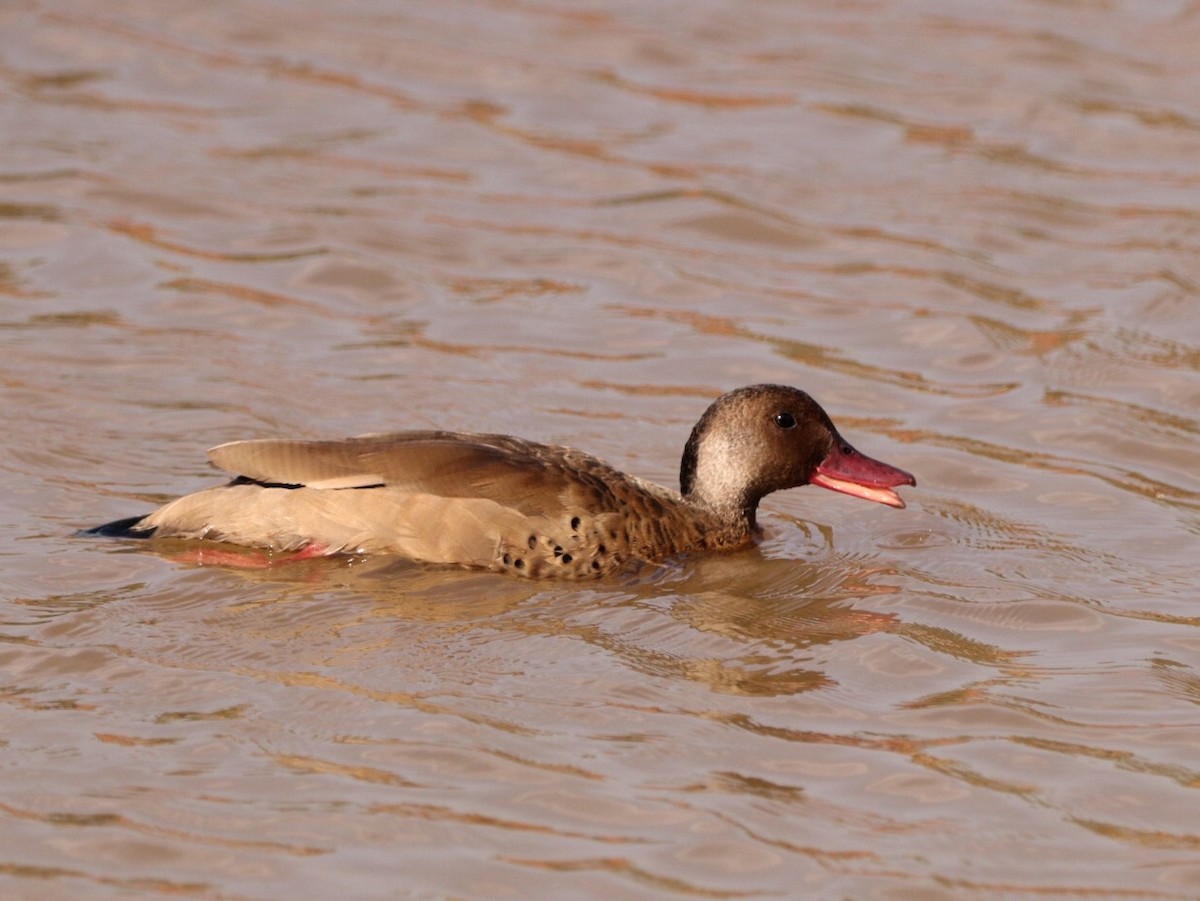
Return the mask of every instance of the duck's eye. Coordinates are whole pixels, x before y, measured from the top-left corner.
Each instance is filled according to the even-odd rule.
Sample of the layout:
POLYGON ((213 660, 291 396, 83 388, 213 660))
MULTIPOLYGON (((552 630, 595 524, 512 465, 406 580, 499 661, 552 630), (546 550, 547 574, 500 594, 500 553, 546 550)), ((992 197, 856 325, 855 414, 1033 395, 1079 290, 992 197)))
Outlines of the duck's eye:
POLYGON ((775 415, 773 421, 779 428, 788 429, 794 428, 797 424, 794 415, 789 412, 782 412, 775 415))

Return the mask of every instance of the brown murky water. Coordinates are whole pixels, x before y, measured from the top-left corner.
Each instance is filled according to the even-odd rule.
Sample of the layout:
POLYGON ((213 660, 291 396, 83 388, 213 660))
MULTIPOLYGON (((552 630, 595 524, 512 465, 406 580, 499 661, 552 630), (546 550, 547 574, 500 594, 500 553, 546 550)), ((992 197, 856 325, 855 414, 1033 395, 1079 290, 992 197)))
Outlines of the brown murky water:
POLYGON ((0 895, 6 898, 1120 898, 1200 897, 1200 306, 1200 4, 1181 2, 682 2, 16 3, 0 6, 0 347, 4 405, 0 606, 0 895), (685 435, 710 398, 730 387, 770 379, 809 389, 862 450, 918 474, 903 512, 809 488, 769 498, 761 548, 612 584, 542 585, 383 561, 316 561, 259 571, 195 566, 140 546, 75 537, 72 532, 215 482, 202 450, 236 437, 329 436, 430 425, 522 434, 583 447, 643 476, 672 482, 685 435))

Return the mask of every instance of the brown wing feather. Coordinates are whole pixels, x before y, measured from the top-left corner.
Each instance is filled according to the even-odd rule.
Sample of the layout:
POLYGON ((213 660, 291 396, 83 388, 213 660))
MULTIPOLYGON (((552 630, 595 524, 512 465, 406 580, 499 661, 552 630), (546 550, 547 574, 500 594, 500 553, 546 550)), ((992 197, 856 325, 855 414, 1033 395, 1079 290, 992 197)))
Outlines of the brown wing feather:
POLYGON ((371 435, 336 441, 252 440, 219 445, 208 452, 213 463, 226 471, 260 481, 329 489, 356 488, 380 485, 444 497, 480 497, 492 499, 526 514, 546 514, 576 499, 563 496, 586 489, 593 509, 614 509, 618 504, 610 485, 627 481, 627 477, 589 455, 569 449, 533 443, 508 436, 421 431, 371 435))

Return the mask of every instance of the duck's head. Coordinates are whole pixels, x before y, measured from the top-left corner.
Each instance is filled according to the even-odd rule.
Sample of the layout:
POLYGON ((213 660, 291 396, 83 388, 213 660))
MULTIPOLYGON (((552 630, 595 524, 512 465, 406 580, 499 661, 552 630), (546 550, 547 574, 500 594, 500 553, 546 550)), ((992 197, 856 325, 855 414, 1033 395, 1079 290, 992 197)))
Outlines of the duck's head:
POLYGON ((683 495, 727 515, 746 515, 752 520, 759 500, 774 491, 810 484, 899 508, 906 506, 894 488, 917 483, 911 474, 861 454, 842 438, 826 412, 806 393, 787 386, 765 384, 736 389, 715 400, 695 426, 684 450, 680 479, 683 495))

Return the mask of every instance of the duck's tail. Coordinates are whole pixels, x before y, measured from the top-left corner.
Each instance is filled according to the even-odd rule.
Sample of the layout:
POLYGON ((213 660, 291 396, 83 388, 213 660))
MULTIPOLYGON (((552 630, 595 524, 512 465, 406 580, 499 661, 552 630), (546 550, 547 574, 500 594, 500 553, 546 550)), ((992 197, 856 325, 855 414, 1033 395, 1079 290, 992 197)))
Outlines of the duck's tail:
POLYGON ((78 534, 83 535, 119 538, 134 538, 143 539, 152 537, 156 530, 154 527, 144 528, 139 528, 139 524, 147 517, 142 515, 117 520, 88 529, 81 530, 78 534))

